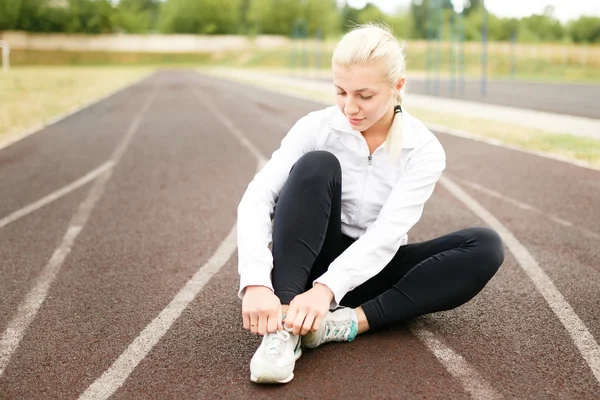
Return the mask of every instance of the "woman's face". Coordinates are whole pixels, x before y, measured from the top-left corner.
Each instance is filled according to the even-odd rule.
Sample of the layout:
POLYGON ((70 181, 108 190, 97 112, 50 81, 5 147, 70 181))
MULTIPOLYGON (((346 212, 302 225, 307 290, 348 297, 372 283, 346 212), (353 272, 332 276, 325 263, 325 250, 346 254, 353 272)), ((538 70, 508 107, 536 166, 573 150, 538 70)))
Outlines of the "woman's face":
POLYGON ((336 98, 338 107, 346 116, 355 130, 364 132, 381 120, 386 113, 393 113, 393 109, 396 104, 396 99, 395 95, 399 89, 391 87, 386 80, 385 71, 382 65, 377 64, 369 66, 354 66, 346 68, 335 65, 333 67, 333 76, 337 94, 336 98))

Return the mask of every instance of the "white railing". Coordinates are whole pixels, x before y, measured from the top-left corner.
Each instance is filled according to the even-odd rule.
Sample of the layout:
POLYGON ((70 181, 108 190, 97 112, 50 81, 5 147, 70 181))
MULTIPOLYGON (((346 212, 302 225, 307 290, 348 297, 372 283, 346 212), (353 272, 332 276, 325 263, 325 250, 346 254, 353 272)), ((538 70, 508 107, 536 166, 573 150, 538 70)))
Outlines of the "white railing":
POLYGON ((0 41, 0 47, 2 50, 2 67, 3 71, 8 71, 10 67, 9 57, 10 51, 10 47, 7 41, 1 40, 0 41))

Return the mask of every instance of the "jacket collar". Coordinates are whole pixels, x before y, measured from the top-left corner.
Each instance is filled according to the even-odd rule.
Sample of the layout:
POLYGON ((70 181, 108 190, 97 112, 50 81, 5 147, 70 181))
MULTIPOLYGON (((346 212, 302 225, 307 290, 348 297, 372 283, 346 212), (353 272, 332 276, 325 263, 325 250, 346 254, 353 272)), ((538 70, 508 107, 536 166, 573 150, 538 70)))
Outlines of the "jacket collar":
MULTIPOLYGON (((402 109, 402 115, 404 119, 404 125, 402 139, 402 147, 411 149, 417 147, 421 140, 417 127, 412 116, 406 111, 405 106, 402 109)), ((362 134, 358 131, 353 129, 352 126, 346 117, 336 105, 335 110, 329 122, 329 127, 338 131, 360 135, 362 134)))

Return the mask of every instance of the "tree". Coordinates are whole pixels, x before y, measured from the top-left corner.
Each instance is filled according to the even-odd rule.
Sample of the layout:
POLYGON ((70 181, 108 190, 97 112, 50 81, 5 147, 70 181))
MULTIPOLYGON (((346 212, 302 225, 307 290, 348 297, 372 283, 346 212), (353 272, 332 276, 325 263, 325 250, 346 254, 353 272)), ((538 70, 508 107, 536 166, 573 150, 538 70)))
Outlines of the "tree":
POLYGON ((412 17, 413 27, 412 38, 427 38, 428 36, 427 29, 428 25, 429 5, 429 0, 412 0, 410 10, 411 17, 412 17))
MULTIPOLYGON (((166 33, 231 34, 263 33, 267 34, 290 35, 295 28, 302 27, 302 33, 313 37, 318 30, 323 37, 335 35, 350 30, 354 25, 374 21, 382 21, 389 25, 396 36, 408 39, 432 38, 438 27, 441 9, 443 29, 441 35, 443 40, 449 40, 452 18, 456 16, 453 9, 453 0, 411 0, 408 13, 399 10, 392 15, 384 13, 369 1, 361 10, 335 0, 0 0, 0 30, 20 30, 34 32, 99 33, 125 32, 130 33, 144 33, 158 31, 166 33)), ((582 17, 565 25, 556 19, 554 6, 549 5, 539 14, 520 19, 501 19, 488 12, 488 39, 508 41, 518 32, 518 41, 540 41, 590 43, 600 42, 600 17, 582 17)), ((465 0, 463 17, 465 40, 481 40, 483 0, 465 0)))
POLYGON ((363 9, 359 10, 358 19, 359 17, 359 23, 363 24, 371 22, 376 22, 378 21, 383 22, 387 22, 387 15, 380 10, 375 4, 367 3, 363 9))
POLYGON ((159 0, 120 0, 117 6, 118 13, 117 11, 115 18, 115 23, 121 31, 131 33, 144 33, 155 30, 156 26, 160 2, 159 0))
POLYGON ((452 0, 412 0, 410 9, 410 13, 412 18, 412 38, 428 38, 429 34, 435 31, 437 20, 437 11, 442 10, 444 15, 444 20, 449 20, 449 15, 454 12, 453 7, 452 0), (428 35, 428 28, 431 29, 428 35))
MULTIPOLYGON (((464 38, 467 41, 478 41, 482 40, 483 20, 483 9, 470 12, 465 18, 464 23, 465 27, 464 38)), ((487 14, 487 24, 488 40, 497 40, 494 38, 500 37, 504 30, 502 21, 499 18, 492 14, 487 14)))
POLYGON ((532 15, 532 16, 521 19, 520 25, 536 35, 537 39, 540 41, 559 41, 564 37, 565 31, 564 27, 560 23, 560 22, 552 17, 545 15, 532 15))
POLYGON ((248 20, 248 15, 252 1, 253 0, 241 0, 240 5, 240 27, 239 32, 243 34, 247 34, 250 33, 250 24, 248 20))
POLYGON ((600 17, 583 16, 576 20, 571 22, 568 27, 568 31, 573 40, 578 43, 600 43, 600 17))
POLYGON ((64 31, 70 33, 77 33, 75 32, 100 34, 101 33, 110 33, 114 32, 115 28, 114 20, 116 15, 115 9, 109 0, 69 0, 66 17, 64 23, 64 31))
POLYGON ((313 37, 318 30, 322 37, 328 36, 339 33, 340 17, 335 0, 306 0, 305 13, 307 21, 307 34, 313 37))
POLYGON ((346 4, 345 4, 340 11, 341 17, 340 16, 341 28, 341 32, 346 32, 350 30, 354 24, 359 23, 360 15, 360 10, 346 4))
POLYGON ((519 19, 513 18, 507 18, 499 20, 499 28, 496 36, 491 39, 495 40, 504 41, 508 41, 512 40, 513 36, 514 35, 518 34, 520 22, 519 19))
POLYGON ((12 30, 17 28, 18 20, 19 13, 22 6, 23 0, 0 0, 0 31, 5 30, 12 30))
POLYGON ((467 0, 465 5, 464 8, 464 15, 468 15, 472 13, 480 11, 482 8, 482 0, 467 0))
POLYGON ((161 32, 168 33, 220 34, 231 34, 239 32, 240 16, 240 0, 167 0, 161 6, 159 27, 161 32))
POLYGON ((305 18, 303 4, 297 0, 253 0, 250 6, 247 18, 248 22, 256 33, 290 35, 294 26, 298 20, 305 18))
POLYGON ((398 13, 398 14, 392 16, 388 16, 387 22, 395 36, 405 40, 408 39, 414 30, 413 22, 410 16, 411 15, 398 13))

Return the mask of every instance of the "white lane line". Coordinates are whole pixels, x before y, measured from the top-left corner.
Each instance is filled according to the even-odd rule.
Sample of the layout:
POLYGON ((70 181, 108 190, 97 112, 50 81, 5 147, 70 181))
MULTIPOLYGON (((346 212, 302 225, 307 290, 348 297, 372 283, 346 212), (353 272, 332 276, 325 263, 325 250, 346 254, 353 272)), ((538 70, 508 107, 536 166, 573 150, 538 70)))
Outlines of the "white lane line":
POLYGON ((442 365, 444 365, 450 374, 461 383, 466 392, 470 394, 472 398, 486 400, 501 399, 502 397, 494 388, 489 385, 477 371, 472 368, 463 357, 444 344, 435 334, 424 327, 423 321, 416 321, 411 327, 411 331, 422 341, 435 356, 442 365))
POLYGON ((484 193, 490 196, 509 203, 519 208, 539 214, 552 221, 561 225, 579 230, 582 233, 596 239, 600 239, 600 234, 594 232, 573 224, 568 221, 551 215, 526 203, 523 203, 494 191, 486 188, 476 183, 464 179, 460 179, 461 182, 467 186, 484 193))
MULTIPOLYGON (((18 347, 27 329, 45 300, 50 286, 56 277, 64 261, 70 252, 75 240, 87 221, 95 204, 102 194, 112 174, 113 168, 105 170, 98 180, 94 183, 87 197, 80 205, 76 213, 72 218, 66 233, 59 246, 54 252, 49 262, 45 265, 37 279, 34 286, 27 294, 17 309, 17 314, 9 323, 0 340, 0 375, 1 377, 13 354, 18 347)), ((143 116, 158 92, 156 87, 130 126, 124 138, 109 160, 112 166, 116 165, 130 141, 138 129, 143 116)))
POLYGON ((192 90, 194 96, 198 98, 201 103, 217 116, 221 123, 225 125, 231 132, 241 143, 245 147, 249 150, 251 154, 255 156, 259 163, 267 162, 265 158, 262 154, 245 136, 240 130, 236 128, 232 121, 230 120, 222 113, 215 107, 204 99, 196 90, 192 90))
POLYGON ((451 193, 461 201, 475 214, 500 234, 506 245, 513 254, 521 267, 532 281, 537 291, 541 294, 568 332, 580 353, 590 368, 596 379, 600 382, 600 347, 581 319, 577 315, 573 309, 530 253, 504 225, 482 206, 455 183, 446 177, 442 177, 440 183, 451 193))
POLYGON ((84 185, 92 181, 104 173, 109 169, 113 167, 114 163, 113 161, 108 161, 89 173, 66 186, 23 208, 12 213, 0 220, 0 228, 1 228, 47 205, 74 191, 84 185))
MULTIPOLYGON (((136 367, 149 353, 152 349, 167 332, 185 309, 201 291, 206 284, 226 263, 234 253, 237 247, 236 232, 236 224, 213 255, 194 275, 176 295, 172 301, 160 313, 133 341, 119 357, 79 398, 83 400, 92 399, 107 399, 115 393, 124 383, 136 367)), ((266 161, 256 147, 244 137, 243 133, 236 128, 231 121, 194 91, 194 93, 200 100, 231 132, 257 159, 257 172, 262 169, 266 161)))
POLYGON ((226 263, 234 253, 237 245, 236 236, 236 229, 235 225, 213 255, 194 275, 177 294, 171 302, 160 313, 140 334, 108 369, 81 395, 78 399, 107 399, 120 388, 132 372, 166 333, 188 305, 202 289, 205 285, 226 263))

